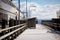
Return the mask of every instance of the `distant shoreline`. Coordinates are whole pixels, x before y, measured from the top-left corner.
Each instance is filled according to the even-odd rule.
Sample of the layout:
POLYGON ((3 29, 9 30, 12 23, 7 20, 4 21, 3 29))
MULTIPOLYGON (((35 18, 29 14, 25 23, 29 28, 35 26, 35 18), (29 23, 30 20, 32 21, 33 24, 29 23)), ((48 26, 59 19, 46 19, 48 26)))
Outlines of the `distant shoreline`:
POLYGON ((36 21, 39 23, 43 22, 41 21, 44 20, 53 20, 51 19, 37 19, 36 21))

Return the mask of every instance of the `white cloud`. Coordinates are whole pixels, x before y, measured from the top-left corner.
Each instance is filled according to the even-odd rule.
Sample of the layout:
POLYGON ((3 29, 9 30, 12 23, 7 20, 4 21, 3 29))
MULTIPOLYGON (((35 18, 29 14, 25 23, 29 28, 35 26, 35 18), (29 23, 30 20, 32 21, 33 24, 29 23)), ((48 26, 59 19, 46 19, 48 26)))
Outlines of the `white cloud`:
MULTIPOLYGON (((32 17, 43 18, 48 18, 46 19, 51 18, 56 18, 57 17, 56 13, 59 9, 60 11, 60 4, 46 4, 43 6, 40 5, 40 4, 33 2, 27 2, 27 10, 31 10, 30 11, 32 17), (37 7, 32 7, 32 6, 36 6, 37 7)), ((20 7, 21 11, 26 11, 26 2, 22 2, 20 3, 21 5, 21 9, 20 7)))
POLYGON ((56 18, 57 17, 56 13, 59 9, 60 11, 60 4, 47 4, 43 6, 42 6, 40 11, 39 9, 39 13, 38 11, 36 15, 39 17, 37 18, 48 18, 46 19, 52 18, 56 18))

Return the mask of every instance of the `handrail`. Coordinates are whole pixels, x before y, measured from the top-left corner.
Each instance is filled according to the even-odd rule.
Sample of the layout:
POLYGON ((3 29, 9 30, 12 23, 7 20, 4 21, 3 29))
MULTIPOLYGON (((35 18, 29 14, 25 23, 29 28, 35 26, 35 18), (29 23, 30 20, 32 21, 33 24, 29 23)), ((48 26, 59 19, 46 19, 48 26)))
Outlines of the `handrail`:
POLYGON ((26 27, 26 25, 13 31, 1 37, 0 36, 0 40, 8 36, 21 29, 25 27, 26 27))
POLYGON ((17 27, 27 24, 25 23, 23 24, 22 24, 11 27, 0 30, 0 32, 11 29, 17 27))
MULTIPOLYGON (((8 31, 9 31, 7 34, 2 35, 0 38, 0 40, 2 40, 6 38, 7 37, 9 37, 9 38, 6 39, 8 40, 10 39, 10 34, 11 36, 12 34, 11 38, 14 34, 15 33, 15 36, 18 37, 16 35, 19 35, 20 34, 24 31, 27 27, 26 23, 25 23, 11 27, 7 28, 1 30, 0 33, 8 31), (11 31, 8 30, 12 29, 12 31, 11 31), (20 28, 20 26, 21 26, 21 27, 20 28), (13 30, 13 28, 14 28, 14 29, 13 30), (15 28, 16 28, 16 29, 15 30, 15 28), (16 33, 17 33, 18 34, 16 34, 16 33), (20 33, 20 32, 21 32, 21 33, 20 33)), ((16 37, 14 37, 14 38, 15 38, 16 37)))

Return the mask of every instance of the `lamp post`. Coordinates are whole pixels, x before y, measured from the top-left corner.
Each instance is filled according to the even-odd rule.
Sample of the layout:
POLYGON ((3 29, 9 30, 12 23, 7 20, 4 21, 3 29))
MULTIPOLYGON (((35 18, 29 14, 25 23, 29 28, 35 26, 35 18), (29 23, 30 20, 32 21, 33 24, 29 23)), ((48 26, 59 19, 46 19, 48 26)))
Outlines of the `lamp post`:
POLYGON ((18 9, 19 16, 18 14, 19 25, 20 23, 20 0, 18 0, 18 5, 19 11, 18 9))
POLYGON ((27 0, 26 1, 26 17, 28 17, 27 8, 27 0))

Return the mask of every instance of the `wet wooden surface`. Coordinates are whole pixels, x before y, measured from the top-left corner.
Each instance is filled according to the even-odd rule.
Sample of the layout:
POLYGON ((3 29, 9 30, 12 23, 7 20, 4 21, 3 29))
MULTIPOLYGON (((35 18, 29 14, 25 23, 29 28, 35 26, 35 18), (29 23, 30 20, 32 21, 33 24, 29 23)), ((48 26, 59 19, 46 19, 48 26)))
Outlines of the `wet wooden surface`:
POLYGON ((28 29, 25 31, 14 40, 60 40, 60 35, 50 30, 50 28, 46 28, 48 27, 41 24, 36 24, 36 29, 28 29))

